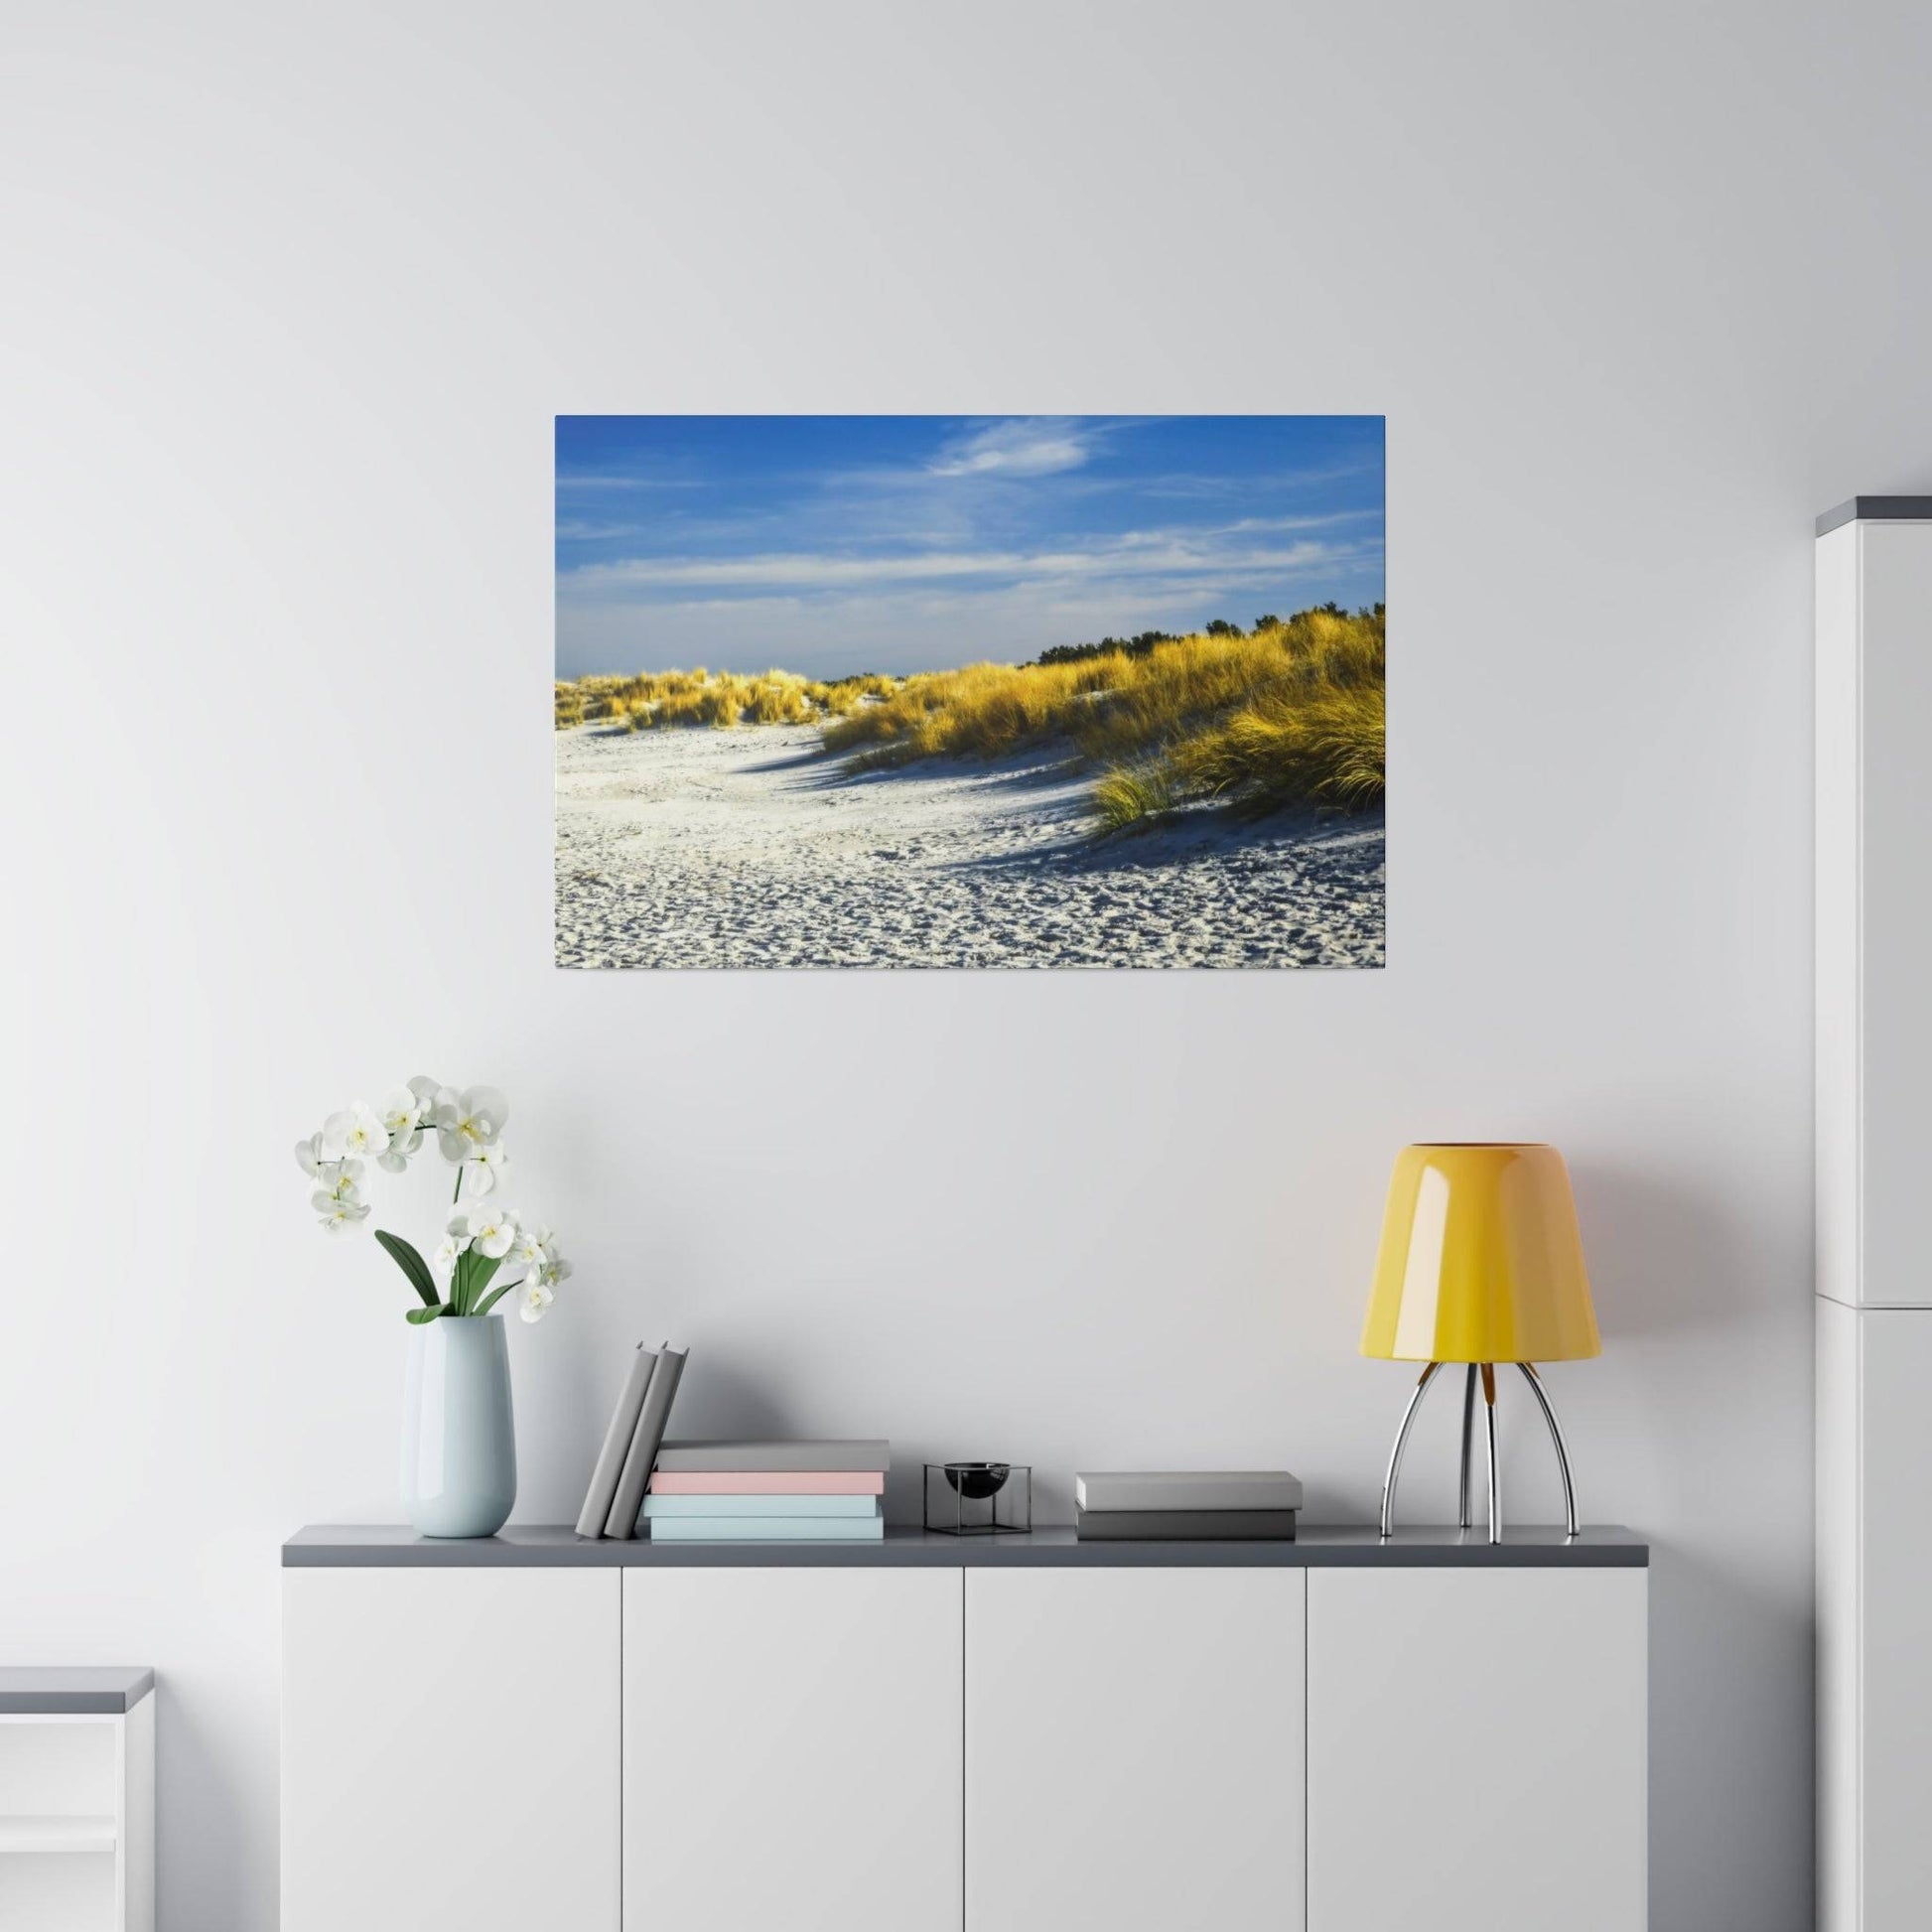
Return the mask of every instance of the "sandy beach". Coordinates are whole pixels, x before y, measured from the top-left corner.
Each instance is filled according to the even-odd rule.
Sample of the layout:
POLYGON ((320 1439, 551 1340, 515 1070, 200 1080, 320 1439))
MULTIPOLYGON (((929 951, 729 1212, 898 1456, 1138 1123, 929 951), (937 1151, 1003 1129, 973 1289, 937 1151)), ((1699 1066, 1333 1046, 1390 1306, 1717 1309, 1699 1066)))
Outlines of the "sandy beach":
POLYGON ((595 724, 556 733, 556 963, 572 967, 1379 967, 1385 950, 1383 819, 1281 812, 1258 820, 1198 807, 1153 829, 1095 839, 1085 801, 1090 781, 1049 749, 992 763, 934 762, 852 777, 821 753, 814 725, 625 732, 595 724))

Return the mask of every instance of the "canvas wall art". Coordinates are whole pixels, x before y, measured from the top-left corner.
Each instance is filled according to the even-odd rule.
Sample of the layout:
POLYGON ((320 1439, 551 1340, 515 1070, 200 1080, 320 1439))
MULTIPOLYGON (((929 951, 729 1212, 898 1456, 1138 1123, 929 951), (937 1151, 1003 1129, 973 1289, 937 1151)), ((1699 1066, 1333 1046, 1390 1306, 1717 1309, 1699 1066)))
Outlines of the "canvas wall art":
POLYGON ((981 418, 568 416, 556 432, 555 959, 572 968, 1349 968, 1385 963, 1385 437, 1381 417, 981 418))

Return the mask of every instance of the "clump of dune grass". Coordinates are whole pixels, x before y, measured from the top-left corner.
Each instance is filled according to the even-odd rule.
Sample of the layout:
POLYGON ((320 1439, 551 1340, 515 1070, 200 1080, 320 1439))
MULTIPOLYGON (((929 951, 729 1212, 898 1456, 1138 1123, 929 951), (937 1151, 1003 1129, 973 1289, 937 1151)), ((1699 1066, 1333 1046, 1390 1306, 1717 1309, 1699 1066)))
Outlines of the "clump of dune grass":
POLYGON ((1294 703, 1269 695, 1173 748, 1175 771, 1191 789, 1213 796, 1233 796, 1261 803, 1304 801, 1360 811, 1381 802, 1385 788, 1385 694, 1381 683, 1319 692, 1294 703))
POLYGON ((1157 760, 1134 765, 1117 765, 1104 772, 1093 787, 1091 797, 1095 813, 1107 829, 1120 829, 1172 810, 1178 799, 1173 771, 1165 761, 1157 760))
POLYGON ((827 683, 774 668, 759 674, 713 673, 701 667, 626 676, 599 675, 555 683, 556 728, 562 730, 598 721, 628 732, 678 726, 729 728, 744 724, 801 724, 844 716, 894 693, 901 680, 868 673, 827 683))

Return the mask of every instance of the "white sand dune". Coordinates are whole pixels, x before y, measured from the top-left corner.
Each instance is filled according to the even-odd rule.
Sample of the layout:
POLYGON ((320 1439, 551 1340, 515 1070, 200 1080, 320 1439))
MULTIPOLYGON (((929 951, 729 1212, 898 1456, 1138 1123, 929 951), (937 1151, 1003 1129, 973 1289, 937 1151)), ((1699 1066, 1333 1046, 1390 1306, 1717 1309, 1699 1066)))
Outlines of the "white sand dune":
POLYGON ((997 763, 929 763, 852 778, 819 753, 816 728, 672 729, 628 734, 594 725, 556 735, 556 963, 576 967, 983 966, 1296 967, 1381 966, 1385 949, 1383 818, 1280 814, 1254 821, 1203 808, 1153 831, 1095 839, 1084 801, 1090 781, 1039 751, 997 763))

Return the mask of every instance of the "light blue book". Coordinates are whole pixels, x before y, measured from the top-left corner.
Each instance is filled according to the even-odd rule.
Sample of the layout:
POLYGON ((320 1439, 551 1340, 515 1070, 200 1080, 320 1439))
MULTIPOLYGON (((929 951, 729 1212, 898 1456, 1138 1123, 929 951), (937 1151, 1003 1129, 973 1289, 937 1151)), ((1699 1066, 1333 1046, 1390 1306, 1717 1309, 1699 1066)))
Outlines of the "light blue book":
POLYGON ((720 1493, 652 1495, 645 1496, 641 1512, 649 1519, 730 1518, 870 1518, 882 1515, 883 1498, 876 1495, 720 1493))
POLYGON ((650 1520, 650 1540, 661 1542, 882 1542, 884 1534, 884 1518, 828 1517, 659 1517, 650 1520))

